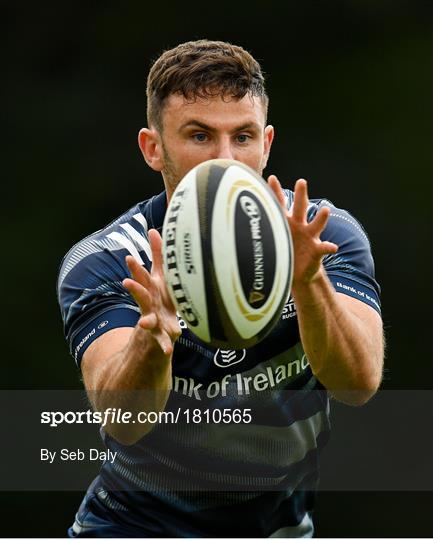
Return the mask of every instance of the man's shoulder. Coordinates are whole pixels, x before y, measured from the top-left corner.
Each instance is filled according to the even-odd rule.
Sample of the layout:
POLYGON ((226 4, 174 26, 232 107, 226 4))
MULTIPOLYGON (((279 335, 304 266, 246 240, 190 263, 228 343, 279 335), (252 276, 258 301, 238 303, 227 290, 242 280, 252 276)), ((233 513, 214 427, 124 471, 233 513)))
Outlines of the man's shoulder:
POLYGON ((104 247, 104 241, 108 236, 114 232, 122 230, 128 230, 131 226, 135 228, 137 227, 137 223, 142 225, 147 223, 147 217, 149 213, 149 207, 154 197, 140 202, 131 207, 120 215, 103 226, 102 228, 92 232, 74 244, 65 255, 64 259, 67 259, 71 253, 80 249, 89 244, 99 244, 104 247))
MULTIPOLYGON (((323 197, 319 198, 313 198, 309 199, 309 203, 307 211, 307 220, 310 222, 321 208, 325 206, 330 208, 330 213, 326 229, 321 239, 331 240, 326 236, 330 235, 335 238, 350 236, 355 236, 361 241, 369 246, 369 240, 366 231, 360 221, 354 217, 352 213, 345 209, 335 205, 331 200, 323 197)), ((294 198, 294 192, 288 189, 283 189, 286 199, 286 206, 290 211, 294 198)))
POLYGON ((336 205, 328 199, 324 198, 318 199, 310 199, 310 203, 308 211, 308 221, 310 221, 322 207, 328 207, 330 211, 327 225, 325 230, 322 234, 322 240, 327 240, 332 241, 338 244, 345 239, 350 238, 355 239, 366 246, 370 246, 370 240, 364 227, 360 221, 349 211, 336 205))
POLYGON ((165 204, 165 193, 134 205, 103 228, 89 235, 74 245, 65 256, 60 267, 57 284, 57 296, 71 352, 78 362, 85 350, 84 343, 88 346, 92 341, 87 335, 96 336, 102 334, 98 324, 104 324, 103 331, 122 326, 135 326, 140 311, 132 298, 123 286, 123 280, 130 275, 125 259, 126 255, 132 255, 149 269, 151 265, 151 251, 148 238, 148 229, 158 227, 162 220, 165 204))
POLYGON ((140 202, 133 206, 102 228, 90 234, 75 244, 66 254, 63 259, 60 267, 58 284, 61 285, 66 276, 73 271, 77 272, 79 267, 86 266, 87 270, 96 262, 100 265, 106 260, 110 260, 111 254, 122 252, 132 255, 143 264, 147 264, 151 259, 151 252, 148 237, 148 228, 161 228, 162 222, 163 207, 165 203, 165 192, 140 202))
POLYGON ((68 274, 87 259, 98 259, 100 262, 104 253, 108 253, 114 251, 119 248, 119 242, 123 237, 126 241, 131 235, 132 231, 137 231, 137 234, 144 234, 143 227, 147 224, 142 209, 143 202, 132 207, 115 219, 100 229, 91 233, 73 245, 65 255, 60 266, 59 277, 59 286, 68 274), (139 226, 143 229, 139 233, 139 226))

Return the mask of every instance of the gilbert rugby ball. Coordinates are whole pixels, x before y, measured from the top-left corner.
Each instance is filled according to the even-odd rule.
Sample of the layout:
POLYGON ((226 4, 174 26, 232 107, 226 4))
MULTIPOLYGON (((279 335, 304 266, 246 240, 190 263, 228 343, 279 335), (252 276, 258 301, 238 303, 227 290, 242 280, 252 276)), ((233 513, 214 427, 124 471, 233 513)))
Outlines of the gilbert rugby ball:
POLYGON ((293 267, 292 241, 286 220, 275 196, 262 178, 245 164, 232 160, 216 159, 207 161, 194 168, 182 179, 172 196, 165 217, 162 236, 163 242, 164 273, 168 288, 178 312, 193 333, 206 343, 215 347, 235 349, 251 347, 265 337, 277 323, 290 291, 293 267))

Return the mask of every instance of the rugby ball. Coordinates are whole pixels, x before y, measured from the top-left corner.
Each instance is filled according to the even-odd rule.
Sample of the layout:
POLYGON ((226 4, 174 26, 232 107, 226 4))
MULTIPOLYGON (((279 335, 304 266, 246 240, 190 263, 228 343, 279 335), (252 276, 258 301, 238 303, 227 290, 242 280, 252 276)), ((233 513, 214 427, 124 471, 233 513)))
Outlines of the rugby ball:
POLYGON ((204 162, 192 169, 181 181, 174 192, 168 206, 162 231, 164 275, 178 313, 193 333, 205 343, 215 347, 234 349, 251 347, 265 337, 277 323, 290 292, 293 267, 292 241, 286 219, 274 194, 263 179, 248 166, 234 160, 217 159, 204 162))

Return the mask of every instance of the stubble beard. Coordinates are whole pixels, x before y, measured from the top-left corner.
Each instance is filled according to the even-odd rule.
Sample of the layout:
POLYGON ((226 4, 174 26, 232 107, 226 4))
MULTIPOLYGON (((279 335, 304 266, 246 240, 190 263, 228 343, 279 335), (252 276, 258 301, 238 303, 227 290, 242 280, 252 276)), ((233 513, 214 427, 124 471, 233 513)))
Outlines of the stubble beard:
POLYGON ((181 179, 176 171, 176 167, 168 152, 166 147, 163 141, 162 142, 163 157, 164 163, 164 167, 161 171, 167 188, 173 193, 181 179))

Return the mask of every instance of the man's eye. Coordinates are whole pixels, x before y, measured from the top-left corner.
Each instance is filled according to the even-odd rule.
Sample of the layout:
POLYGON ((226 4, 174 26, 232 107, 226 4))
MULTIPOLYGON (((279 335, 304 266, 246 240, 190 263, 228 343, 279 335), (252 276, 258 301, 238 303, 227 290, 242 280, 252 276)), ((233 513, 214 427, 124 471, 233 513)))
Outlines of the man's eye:
POLYGON ((239 143, 243 143, 247 142, 250 138, 250 136, 246 134, 240 134, 237 136, 237 140, 239 143))
POLYGON ((204 133, 197 133, 193 135, 193 137, 196 141, 201 142, 205 142, 207 139, 207 135, 204 133))

